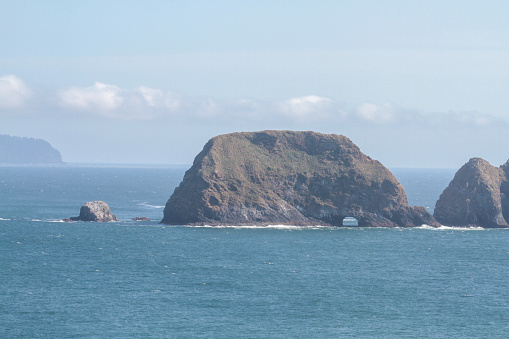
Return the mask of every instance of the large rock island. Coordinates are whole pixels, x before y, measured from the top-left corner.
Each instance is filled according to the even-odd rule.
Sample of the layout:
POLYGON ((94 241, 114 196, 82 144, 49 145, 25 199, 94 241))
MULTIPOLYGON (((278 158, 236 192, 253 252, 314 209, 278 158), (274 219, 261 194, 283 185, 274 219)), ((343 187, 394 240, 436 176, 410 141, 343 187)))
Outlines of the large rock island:
POLYGON ((162 223, 181 225, 261 225, 276 224, 341 226, 345 217, 356 217, 359 226, 410 227, 424 224, 439 226, 434 218, 422 207, 410 207, 403 188, 390 171, 379 162, 363 154, 357 146, 344 136, 309 132, 275 131, 225 134, 212 138, 196 157, 192 166, 186 173, 182 182, 175 190, 165 206, 162 223))
POLYGON ((509 227, 508 223, 509 219, 509 161, 498 168, 493 166, 485 160, 480 158, 472 158, 458 170, 448 187, 444 190, 436 204, 434 214, 435 218, 442 224, 450 226, 476 226, 490 228, 498 228, 509 227))
POLYGON ((0 164, 13 164, 17 165, 24 164, 62 164, 62 157, 59 151, 52 147, 46 140, 22 137, 17 137, 6 135, 0 135, 0 164))

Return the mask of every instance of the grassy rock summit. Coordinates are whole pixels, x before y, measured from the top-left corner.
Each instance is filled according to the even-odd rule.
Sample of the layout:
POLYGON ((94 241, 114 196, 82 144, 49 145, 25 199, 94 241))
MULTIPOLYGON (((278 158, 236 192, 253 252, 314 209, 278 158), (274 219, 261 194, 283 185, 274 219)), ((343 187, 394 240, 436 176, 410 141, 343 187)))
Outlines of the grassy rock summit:
POLYGON ((444 190, 436 204, 434 215, 437 220, 444 225, 453 226, 477 226, 491 228, 496 228, 509 227, 509 161, 498 168, 493 166, 485 160, 480 158, 472 158, 458 170, 448 187, 444 190))
POLYGON ((17 137, 6 135, 0 135, 0 164, 62 164, 62 157, 59 151, 52 147, 47 141, 40 139, 17 137))
POLYGON ((410 207, 403 188, 390 171, 379 162, 363 154, 357 146, 344 136, 311 132, 274 131, 225 134, 212 138, 196 157, 192 166, 186 173, 182 182, 175 190, 165 206, 162 223, 170 224, 219 225, 264 225, 273 224, 310 225, 326 225, 341 226, 345 217, 357 218, 359 226, 411 227, 424 224, 438 225, 433 217, 422 207, 410 207))

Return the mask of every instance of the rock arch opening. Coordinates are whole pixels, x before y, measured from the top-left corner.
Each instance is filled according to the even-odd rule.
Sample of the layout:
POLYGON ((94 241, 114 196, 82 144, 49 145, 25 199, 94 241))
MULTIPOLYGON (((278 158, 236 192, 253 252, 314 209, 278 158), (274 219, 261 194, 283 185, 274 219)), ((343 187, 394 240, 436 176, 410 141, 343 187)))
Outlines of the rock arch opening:
POLYGON ((342 226, 359 226, 359 224, 358 219, 357 219, 353 217, 344 217, 342 221, 342 226))

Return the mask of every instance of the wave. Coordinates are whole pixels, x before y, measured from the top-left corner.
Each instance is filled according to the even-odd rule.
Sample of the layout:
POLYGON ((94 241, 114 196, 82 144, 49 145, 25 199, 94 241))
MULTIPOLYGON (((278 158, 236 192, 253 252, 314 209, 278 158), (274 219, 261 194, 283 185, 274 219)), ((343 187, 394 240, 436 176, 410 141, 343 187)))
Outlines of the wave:
POLYGON ((164 205, 153 205, 149 204, 146 202, 142 202, 137 204, 140 206, 141 206, 149 208, 157 209, 161 209, 165 207, 164 205))
MULTIPOLYGON (((416 227, 397 227, 393 228, 377 227, 343 226, 328 226, 324 225, 304 226, 274 224, 276 225, 180 225, 177 227, 202 228, 235 229, 263 229, 286 230, 355 230, 382 229, 389 229, 410 230, 414 229, 419 230, 446 231, 481 231, 492 230, 494 229, 479 227, 472 227, 450 226, 442 225, 439 227, 424 225, 416 227)), ((140 226, 164 227, 173 227, 168 225, 154 225, 154 221, 142 223, 135 222, 126 219, 110 223, 125 224, 140 226)), ((22 218, 28 221, 34 222, 51 223, 65 223, 66 221, 59 219, 38 219, 22 218)), ((165 206, 154 206, 143 203, 140 203, 153 208, 162 208, 165 206)), ((17 220, 17 219, 0 218, 0 221, 6 221, 17 220)))
POLYGON ((371 227, 349 226, 324 226, 320 225, 312 226, 280 225, 221 225, 217 226, 211 225, 202 225, 198 226, 194 225, 181 225, 181 227, 204 228, 219 228, 242 229, 270 229, 293 230, 307 230, 311 229, 332 230, 359 230, 386 229, 411 230, 415 229, 420 230, 447 231, 447 230, 468 231, 481 231, 488 230, 487 228, 477 227, 444 226, 436 227, 425 225, 417 227, 371 227))
MULTIPOLYGON (((151 224, 151 222, 147 221, 140 223, 141 222, 136 222, 130 219, 121 219, 117 221, 104 222, 100 222, 98 223, 105 224, 127 224, 131 225, 144 226, 148 224, 151 224)), ((89 221, 82 221, 78 220, 70 222, 62 219, 26 219, 32 222, 51 223, 89 223, 89 221)), ((12 220, 10 219, 2 219, 5 220, 12 220)))
POLYGON ((33 222, 52 223, 56 223, 65 222, 61 219, 26 219, 29 221, 33 222))
POLYGON ((0 218, 0 221, 10 221, 11 219, 0 218))
MULTIPOLYGON (((194 225, 182 225, 182 227, 203 228, 219 228, 242 229, 273 229, 292 230, 296 230, 319 229, 331 229, 337 227, 325 226, 307 226, 285 225, 220 225, 216 226, 212 225, 202 225, 198 226, 194 225)), ((346 227, 341 227, 344 228, 346 227)))
POLYGON ((415 229, 430 230, 435 230, 439 231, 450 230, 470 231, 478 231, 487 230, 486 228, 480 227, 470 227, 452 226, 448 226, 442 225, 439 227, 434 227, 427 225, 421 225, 423 226, 415 227, 415 229))

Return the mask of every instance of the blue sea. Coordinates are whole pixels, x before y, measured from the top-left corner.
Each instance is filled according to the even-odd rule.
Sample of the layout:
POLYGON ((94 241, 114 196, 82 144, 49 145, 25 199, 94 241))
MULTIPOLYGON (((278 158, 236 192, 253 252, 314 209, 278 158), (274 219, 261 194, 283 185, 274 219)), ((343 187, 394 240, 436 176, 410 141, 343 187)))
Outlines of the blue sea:
MULTIPOLYGON (((509 230, 442 228, 385 229, 275 226, 266 228, 248 227, 191 227, 162 225, 163 206, 184 175, 185 167, 110 167, 69 165, 62 167, 0 167, 0 338, 505 338, 509 337, 509 230), (81 204, 93 200, 105 200, 120 221, 111 223, 63 222, 59 219, 78 215, 81 204), (136 216, 149 217, 149 222, 131 221, 136 216)), ((423 205, 432 212, 435 202, 454 175, 454 170, 434 169, 392 169, 406 190, 411 205, 423 205)))

